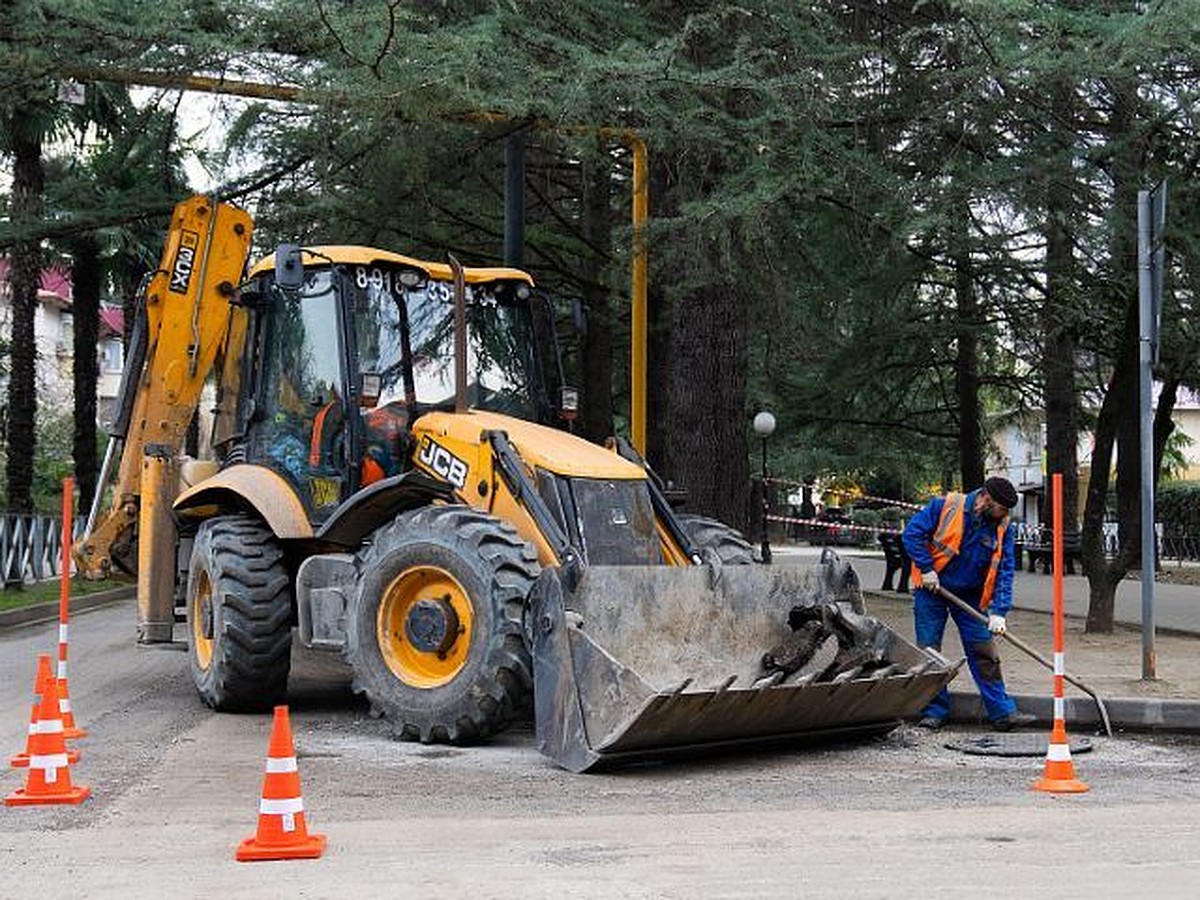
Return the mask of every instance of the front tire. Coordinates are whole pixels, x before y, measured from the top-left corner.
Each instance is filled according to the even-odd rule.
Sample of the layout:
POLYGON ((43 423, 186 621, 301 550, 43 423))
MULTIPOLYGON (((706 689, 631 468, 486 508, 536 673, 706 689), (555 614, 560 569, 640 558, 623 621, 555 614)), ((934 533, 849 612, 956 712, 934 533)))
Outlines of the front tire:
POLYGON ((259 521, 242 515, 211 519, 201 526, 194 541, 190 562, 186 601, 189 660, 195 685, 206 705, 221 711, 264 711, 285 700, 290 664, 292 605, 290 579, 277 538, 259 521))
POLYGON ((374 712, 389 719, 399 737, 426 742, 466 743, 502 731, 527 707, 532 688, 531 664, 521 625, 525 600, 539 571, 536 552, 508 523, 466 507, 435 506, 404 513, 379 530, 359 556, 359 586, 350 624, 347 656, 354 673, 354 690, 366 694, 374 712))

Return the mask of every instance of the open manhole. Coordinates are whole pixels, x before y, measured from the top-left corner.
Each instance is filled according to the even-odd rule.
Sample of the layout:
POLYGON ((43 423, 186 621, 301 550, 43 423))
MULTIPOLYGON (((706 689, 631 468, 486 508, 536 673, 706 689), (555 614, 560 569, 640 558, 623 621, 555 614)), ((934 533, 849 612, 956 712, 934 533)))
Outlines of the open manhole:
MULTIPOLYGON (((949 741, 945 744, 946 748, 974 755, 1010 757, 1046 757, 1049 744, 1049 734, 1018 733, 1009 734, 988 734, 975 737, 968 737, 949 741)), ((1069 749, 1072 754, 1088 752, 1093 748, 1092 741, 1087 737, 1068 736, 1069 749)))

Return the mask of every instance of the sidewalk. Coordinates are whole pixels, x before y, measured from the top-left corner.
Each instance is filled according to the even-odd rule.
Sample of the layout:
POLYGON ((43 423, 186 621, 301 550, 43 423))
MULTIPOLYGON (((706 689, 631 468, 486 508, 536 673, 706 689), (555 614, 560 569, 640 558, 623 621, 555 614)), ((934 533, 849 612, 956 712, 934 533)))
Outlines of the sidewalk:
MULTIPOLYGON (((1104 700, 1114 728, 1200 732, 1200 587, 1159 583, 1155 585, 1156 681, 1142 681, 1141 586, 1137 580, 1126 580, 1119 586, 1115 611, 1118 624, 1110 636, 1083 633, 1088 601, 1088 582, 1081 576, 1064 576, 1064 654, 1066 671, 1084 682, 1104 700)), ((1014 608, 1007 619, 1011 632, 1050 660, 1053 654, 1052 617, 1053 577, 1020 571, 1014 581, 1014 608)), ((909 640, 914 638, 910 595, 880 590, 886 568, 881 552, 841 547, 838 554, 853 566, 862 583, 867 610, 909 640)), ((1052 672, 1001 638, 1000 647, 1006 684, 1021 708, 1050 723, 1053 689, 1052 672)), ((974 684, 965 666, 951 686, 955 720, 974 722, 983 720, 974 684)), ((1068 722, 1090 726, 1099 722, 1096 705, 1086 693, 1069 684, 1066 688, 1068 722)), ((776 565, 804 565, 816 562, 821 550, 803 545, 772 546, 776 565)), ((943 652, 954 661, 963 655, 955 627, 949 622, 943 652)))

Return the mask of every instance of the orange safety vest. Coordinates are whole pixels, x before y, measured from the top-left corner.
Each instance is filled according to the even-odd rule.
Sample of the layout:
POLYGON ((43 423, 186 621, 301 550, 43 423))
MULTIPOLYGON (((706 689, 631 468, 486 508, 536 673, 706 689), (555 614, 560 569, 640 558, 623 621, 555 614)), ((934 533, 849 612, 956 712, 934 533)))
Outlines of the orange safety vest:
MULTIPOLYGON (((939 572, 960 552, 963 537, 967 496, 962 493, 947 493, 938 523, 928 545, 933 561, 934 571, 939 572)), ((990 604, 1003 553, 1003 538, 1010 519, 1006 516, 997 524, 996 543, 981 594, 980 609, 986 611, 990 604)), ((911 580, 915 590, 921 583, 921 573, 914 562, 911 573, 911 580)))

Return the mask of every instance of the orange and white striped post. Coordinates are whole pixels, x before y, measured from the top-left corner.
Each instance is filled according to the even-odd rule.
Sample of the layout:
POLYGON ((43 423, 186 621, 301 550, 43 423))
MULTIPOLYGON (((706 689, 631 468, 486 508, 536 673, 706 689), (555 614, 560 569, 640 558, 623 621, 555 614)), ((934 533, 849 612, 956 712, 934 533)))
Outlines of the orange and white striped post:
POLYGON ((1057 472, 1051 476, 1054 520, 1052 553, 1053 565, 1053 631, 1054 651, 1053 698, 1054 712, 1052 729, 1042 777, 1031 786, 1036 790, 1055 793, 1081 793, 1089 790, 1089 785, 1076 779, 1065 724, 1064 676, 1065 670, 1064 655, 1063 570, 1064 563, 1063 531, 1062 474, 1057 472))
POLYGON ((87 731, 77 726, 73 714, 70 701, 67 669, 69 626, 70 571, 73 534, 73 502, 74 480, 71 475, 63 481, 63 512, 59 610, 59 628, 58 657, 56 679, 65 738, 76 739, 87 736, 87 731))

